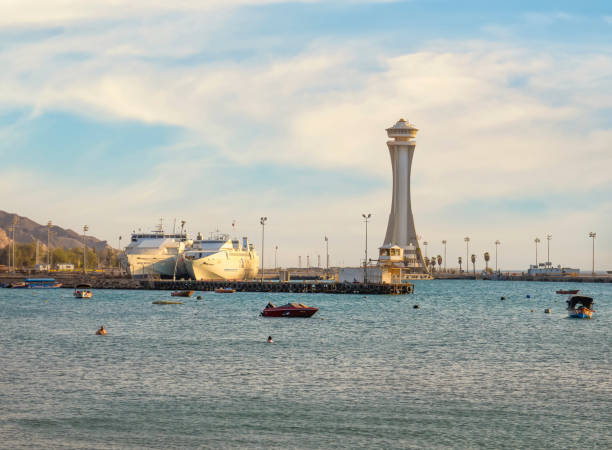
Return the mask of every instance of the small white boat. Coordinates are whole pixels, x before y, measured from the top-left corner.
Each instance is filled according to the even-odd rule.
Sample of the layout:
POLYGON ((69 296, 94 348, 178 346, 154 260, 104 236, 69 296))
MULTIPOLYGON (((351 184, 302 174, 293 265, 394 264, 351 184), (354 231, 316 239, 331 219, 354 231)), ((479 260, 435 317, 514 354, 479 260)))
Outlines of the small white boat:
POLYGON ((87 284, 80 284, 75 287, 75 290, 73 296, 76 298, 92 298, 93 294, 91 290, 91 285, 87 284))

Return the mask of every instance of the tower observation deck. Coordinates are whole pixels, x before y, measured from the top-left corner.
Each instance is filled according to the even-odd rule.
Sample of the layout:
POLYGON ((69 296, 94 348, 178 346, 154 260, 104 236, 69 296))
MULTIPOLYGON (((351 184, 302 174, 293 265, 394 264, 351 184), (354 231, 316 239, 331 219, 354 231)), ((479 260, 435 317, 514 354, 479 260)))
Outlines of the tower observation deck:
POLYGON ((383 270, 383 282, 399 283, 407 279, 430 278, 419 245, 415 229, 411 206, 410 186, 411 166, 416 144, 415 139, 418 129, 404 119, 400 119, 396 124, 386 130, 389 138, 387 142, 391 160, 393 175, 393 191, 392 204, 386 233, 383 245, 379 249, 379 264, 383 270))

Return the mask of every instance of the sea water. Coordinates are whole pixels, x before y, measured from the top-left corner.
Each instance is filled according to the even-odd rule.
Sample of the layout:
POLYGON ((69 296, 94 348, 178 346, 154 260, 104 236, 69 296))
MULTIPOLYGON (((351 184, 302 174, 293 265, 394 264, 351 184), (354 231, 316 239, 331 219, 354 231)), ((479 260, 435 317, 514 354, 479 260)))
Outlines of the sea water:
POLYGON ((612 448, 612 285, 487 281, 438 280, 417 282, 414 295, 397 296, 239 293, 231 294, 197 293, 180 305, 153 305, 152 301, 172 299, 167 291, 96 290, 92 299, 74 299, 69 289, 49 290, 0 289, 0 447, 91 448, 312 448, 339 447, 398 448, 612 448), (568 320, 564 296, 555 294, 558 288, 577 288, 596 299, 593 320, 568 320), (258 314, 267 303, 283 304, 291 301, 320 307, 320 311, 310 319, 261 318, 258 314), (109 333, 104 337, 93 334, 103 324, 109 333), (275 343, 265 343, 270 334, 275 343))

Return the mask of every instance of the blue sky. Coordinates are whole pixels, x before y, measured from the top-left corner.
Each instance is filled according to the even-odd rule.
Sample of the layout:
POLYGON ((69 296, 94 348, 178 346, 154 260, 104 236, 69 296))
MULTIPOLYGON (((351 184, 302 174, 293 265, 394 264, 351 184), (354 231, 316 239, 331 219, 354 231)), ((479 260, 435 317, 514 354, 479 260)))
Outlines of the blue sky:
POLYGON ((93 234, 114 243, 133 229, 152 227, 160 217, 186 219, 192 232, 228 228, 235 219, 239 230, 259 242, 258 216, 269 216, 267 247, 278 245, 280 263, 295 266, 298 256, 323 254, 325 234, 329 236, 332 264, 357 264, 364 248, 361 212, 373 212, 369 248, 382 244, 391 198, 390 168, 383 130, 404 116, 420 128, 413 170, 413 206, 418 232, 440 254, 442 238, 447 240, 450 263, 464 252, 463 236, 471 236, 474 254, 492 251, 495 239, 501 240, 502 267, 524 268, 535 259, 534 238, 553 233, 552 263, 588 268, 590 261, 588 231, 597 231, 597 267, 612 270, 612 177, 608 174, 612 165, 612 6, 607 2, 366 1, 358 0, 291 2, 260 0, 157 3, 134 0, 109 8, 105 2, 48 1, 26 0, 5 7, 0 21, 0 149, 0 208, 75 229, 87 222, 93 234))

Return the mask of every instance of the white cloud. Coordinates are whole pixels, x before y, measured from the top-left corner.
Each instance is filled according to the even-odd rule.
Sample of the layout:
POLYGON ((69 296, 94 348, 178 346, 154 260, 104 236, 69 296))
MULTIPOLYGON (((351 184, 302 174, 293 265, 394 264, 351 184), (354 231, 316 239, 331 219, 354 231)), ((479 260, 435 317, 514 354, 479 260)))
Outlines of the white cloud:
MULTIPOLYGON (((168 58, 194 56, 214 45, 214 32, 228 16, 203 31, 199 30, 199 17, 182 16, 149 24, 118 24, 107 29, 82 27, 45 39, 14 44, 0 51, 0 104, 6 107, 32 106, 37 113, 58 109, 89 115, 172 125, 185 128, 198 139, 195 145, 214 149, 221 156, 241 165, 271 162, 279 164, 351 171, 376 177, 388 177, 390 171, 384 130, 402 115, 420 127, 414 167, 413 197, 421 234, 440 235, 453 224, 439 222, 447 206, 468 200, 541 197, 546 189, 557 195, 586 193, 609 186, 612 132, 601 117, 612 105, 612 59, 609 55, 583 52, 544 53, 514 46, 476 42, 460 45, 438 42, 413 53, 399 54, 361 42, 315 42, 305 50, 285 57, 247 59, 240 63, 222 60, 174 64, 168 58)), ((390 195, 388 189, 357 197, 328 195, 323 206, 320 197, 294 207, 280 188, 269 192, 215 197, 215 213, 197 213, 189 222, 230 220, 239 203, 243 222, 265 210, 275 217, 283 249, 301 253, 319 244, 319 234, 335 229, 349 229, 335 238, 343 255, 355 262, 362 250, 354 248, 361 230, 358 220, 361 206, 348 213, 346 205, 375 205, 374 236, 383 234, 390 195), (313 211, 329 225, 314 231, 313 211), (294 230, 299 230, 301 243, 293 241, 294 230)), ((56 212, 71 221, 81 220, 76 205, 96 204, 86 213, 104 229, 113 230, 108 239, 137 222, 147 226, 177 198, 194 198, 192 181, 209 168, 205 159, 191 161, 189 167, 171 162, 162 162, 155 173, 128 181, 121 187, 98 186, 95 192, 70 193, 68 186, 38 197, 21 193, 13 203, 15 210, 27 202, 57 204, 56 212)), ((98 17, 100 2, 78 7, 64 1, 56 10, 57 20, 98 17)), ((508 237, 513 229, 528 233, 523 217, 514 217, 502 226, 508 237)), ((485 236, 487 227, 502 227, 484 220, 472 227, 485 236)), ((609 208, 591 212, 600 222, 610 219, 609 208)), ((553 215, 568 233, 574 228, 565 216, 553 215)), ((14 22, 27 22, 18 16, 23 7, 18 5, 11 12, 14 22)), ((177 7, 196 8, 186 1, 177 7)), ((149 8, 137 2, 131 8, 149 8)), ((523 250, 514 257, 518 265, 523 250)))

